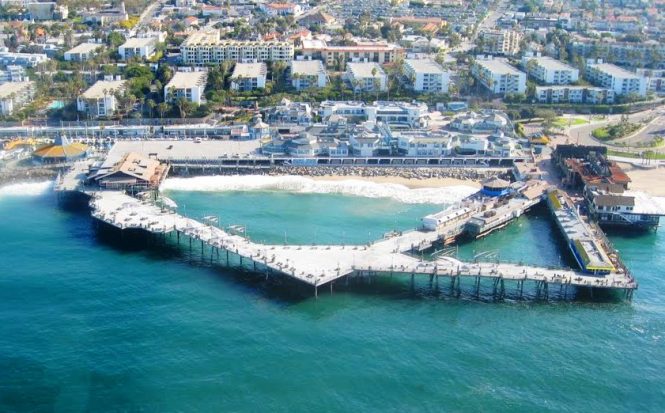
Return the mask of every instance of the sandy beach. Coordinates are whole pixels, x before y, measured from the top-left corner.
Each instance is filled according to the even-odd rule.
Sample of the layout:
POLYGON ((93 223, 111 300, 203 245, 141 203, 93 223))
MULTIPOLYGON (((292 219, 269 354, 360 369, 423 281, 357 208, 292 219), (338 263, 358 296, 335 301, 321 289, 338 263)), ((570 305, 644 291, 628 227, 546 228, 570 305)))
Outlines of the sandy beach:
POLYGON ((431 178, 413 179, 397 176, 359 176, 337 175, 326 175, 322 176, 310 176, 309 178, 320 181, 334 181, 357 180, 365 181, 383 184, 389 183, 402 185, 411 189, 422 188, 437 188, 455 186, 466 186, 480 188, 481 186, 478 181, 452 178, 431 178))
POLYGON ((630 189, 645 192, 653 196, 665 197, 665 168, 654 168, 650 169, 637 167, 626 163, 620 163, 620 165, 632 180, 629 186, 630 189))

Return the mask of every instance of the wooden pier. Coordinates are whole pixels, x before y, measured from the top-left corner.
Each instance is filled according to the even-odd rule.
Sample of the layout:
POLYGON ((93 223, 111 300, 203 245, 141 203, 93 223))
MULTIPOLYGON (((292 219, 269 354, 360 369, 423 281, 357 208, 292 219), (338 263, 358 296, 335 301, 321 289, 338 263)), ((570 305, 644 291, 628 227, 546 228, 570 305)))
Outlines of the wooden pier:
POLYGON ((416 230, 402 232, 366 245, 274 245, 256 243, 239 234, 183 216, 169 209, 160 207, 151 201, 142 201, 119 192, 104 191, 93 193, 91 203, 93 217, 120 230, 139 229, 154 234, 175 234, 178 244, 187 238, 191 248, 200 245, 202 255, 228 266, 231 258, 239 260, 240 265, 265 275, 281 274, 313 287, 314 294, 318 295, 319 288, 325 285, 332 289, 335 282, 352 277, 399 275, 405 275, 439 281, 441 277, 450 279, 452 288, 459 292, 462 280, 472 281, 474 293, 479 294, 482 279, 492 284, 494 295, 499 298, 506 296, 506 283, 514 284, 514 296, 523 297, 525 283, 535 287, 537 297, 549 299, 554 288, 566 297, 570 288, 610 289, 623 291, 628 300, 638 285, 629 273, 616 271, 602 276, 564 268, 550 268, 504 263, 477 262, 470 263, 447 257, 429 261, 409 255, 409 252, 424 250, 440 242, 459 226, 459 222, 452 222, 450 227, 445 225, 434 231, 416 230))

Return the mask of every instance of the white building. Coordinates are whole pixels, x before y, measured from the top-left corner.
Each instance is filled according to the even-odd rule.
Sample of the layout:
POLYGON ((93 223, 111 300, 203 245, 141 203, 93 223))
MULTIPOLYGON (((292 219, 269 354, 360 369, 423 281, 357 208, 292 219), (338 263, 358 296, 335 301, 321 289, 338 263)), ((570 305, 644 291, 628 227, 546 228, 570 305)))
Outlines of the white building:
POLYGON ((326 67, 340 66, 338 67, 343 68, 347 62, 375 62, 379 64, 393 63, 404 54, 404 50, 400 46, 384 42, 355 42, 355 45, 335 46, 328 45, 324 40, 313 39, 311 40, 303 40, 302 45, 302 54, 307 58, 324 60, 326 67))
POLYGON ((647 91, 655 93, 661 93, 665 92, 665 70, 638 69, 636 71, 637 75, 647 78, 647 91))
POLYGON ((117 110, 117 105, 115 93, 123 90, 125 86, 126 81, 122 80, 102 80, 95 83, 77 98, 77 111, 87 113, 92 117, 100 117, 111 116, 117 110))
POLYGON ((302 90, 315 87, 322 88, 326 86, 328 82, 328 76, 323 64, 320 60, 292 60, 290 68, 291 85, 297 90, 302 90))
POLYGON ((23 105, 31 101, 34 95, 34 86, 33 82, 26 81, 28 82, 11 82, 0 85, 0 115, 10 115, 16 110, 20 109, 23 105))
POLYGON ((300 5, 292 3, 259 3, 259 9, 268 15, 274 17, 291 15, 294 16, 298 16, 302 13, 302 9, 300 5))
POLYGON ((447 93, 449 88, 449 73, 442 68, 438 63, 431 59, 405 59, 403 68, 405 75, 410 79, 414 90, 420 92, 443 93, 447 93))
POLYGON ((526 74, 507 63, 506 59, 497 59, 478 57, 475 61, 472 67, 472 75, 482 84, 491 91, 496 94, 504 95, 508 94, 525 93, 526 89, 526 74))
POLYGON ((177 71, 164 88, 164 101, 181 99, 179 98, 183 97, 189 101, 198 105, 205 102, 205 98, 204 93, 207 81, 208 74, 207 71, 199 71, 187 72, 177 71))
POLYGON ((535 98, 540 103, 577 103, 600 104, 610 104, 614 102, 614 90, 588 86, 561 86, 537 86, 535 89, 535 98))
POLYGON ((387 75, 377 63, 373 62, 347 62, 346 78, 351 84, 355 90, 370 91, 374 91, 378 88, 379 91, 387 91, 387 75))
POLYGON ((429 123, 429 114, 427 105, 424 103, 414 102, 378 101, 371 104, 367 104, 363 102, 351 101, 325 101, 320 103, 321 116, 326 119, 333 115, 338 115, 343 116, 350 120, 355 119, 376 123, 381 122, 385 124, 394 126, 418 128, 427 127, 429 123))
POLYGON ((519 47, 522 37, 521 33, 513 30, 489 30, 481 33, 480 38, 482 43, 481 52, 488 54, 510 56, 517 54, 520 50, 519 47))
POLYGON ((447 156, 451 154, 454 148, 455 141, 451 135, 447 134, 434 134, 428 131, 403 131, 392 133, 392 138, 397 140, 397 146, 400 153, 405 156, 447 156))
POLYGON ((48 60, 47 54, 25 53, 17 53, 9 52, 7 48, 0 48, 0 65, 17 65, 27 67, 33 67, 48 60))
POLYGON ((82 43, 69 50, 64 53, 64 61, 77 61, 81 62, 90 60, 96 53, 99 49, 104 47, 104 44, 92 43, 82 43))
POLYGON ((25 68, 22 66, 12 65, 8 65, 5 70, 0 70, 0 84, 7 82, 25 82, 29 80, 25 68))
POLYGON ((566 85, 578 81, 579 77, 579 70, 558 60, 545 56, 536 56, 534 57, 526 56, 522 58, 522 66, 527 72, 531 76, 539 82, 550 85, 566 85))
POLYGON ((630 72, 615 65, 601 62, 602 63, 595 63, 587 64, 586 69, 586 76, 589 81, 598 86, 613 90, 616 95, 636 94, 642 97, 646 96, 647 85, 646 78, 635 73, 630 72))
POLYGON ((349 135, 349 144, 353 155, 367 157, 376 156, 382 145, 383 140, 380 134, 376 132, 367 130, 360 131, 357 131, 349 135))
POLYGON ((291 42, 271 41, 244 41, 221 39, 219 31, 202 31, 191 34, 180 46, 182 63, 188 65, 200 65, 217 64, 224 61, 245 62, 283 61, 288 62, 294 59, 294 47, 291 42))
POLYGON ((133 38, 127 39, 125 43, 118 48, 118 52, 122 60, 128 60, 129 58, 136 57, 143 59, 147 59, 151 57, 155 54, 158 41, 158 38, 154 37, 146 37, 144 38, 133 38))
POLYGON ((265 88, 267 77, 267 65, 264 63, 237 63, 234 68, 231 78, 231 90, 248 91, 261 88, 265 88))

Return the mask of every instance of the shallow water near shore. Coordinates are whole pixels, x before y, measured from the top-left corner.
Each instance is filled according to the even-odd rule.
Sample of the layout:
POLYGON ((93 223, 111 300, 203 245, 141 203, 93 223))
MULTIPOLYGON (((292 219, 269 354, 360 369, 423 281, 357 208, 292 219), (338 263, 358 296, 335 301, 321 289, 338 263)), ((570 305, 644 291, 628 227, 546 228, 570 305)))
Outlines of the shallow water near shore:
MULTIPOLYGON (((188 262, 187 254, 171 249, 122 248, 112 238, 97 235, 87 214, 59 210, 47 185, 0 190, 1 236, 0 277, 0 411, 391 411, 660 411, 665 397, 665 296, 665 282, 659 269, 665 265, 665 236, 662 231, 640 236, 611 236, 641 284, 632 303, 489 303, 430 294, 423 280, 413 294, 406 280, 395 279, 312 298, 282 294, 280 288, 218 267, 188 262)), ((364 242, 394 228, 406 229, 415 225, 423 214, 439 210, 441 204, 406 204, 390 198, 366 198, 337 194, 296 194, 277 191, 168 192, 190 216, 219 215, 224 224, 245 224, 252 239, 282 242, 287 231, 287 242, 364 242)), ((465 259, 479 252, 498 249, 501 258, 554 265, 563 260, 546 216, 532 214, 483 240, 460 246, 460 255, 465 259)))

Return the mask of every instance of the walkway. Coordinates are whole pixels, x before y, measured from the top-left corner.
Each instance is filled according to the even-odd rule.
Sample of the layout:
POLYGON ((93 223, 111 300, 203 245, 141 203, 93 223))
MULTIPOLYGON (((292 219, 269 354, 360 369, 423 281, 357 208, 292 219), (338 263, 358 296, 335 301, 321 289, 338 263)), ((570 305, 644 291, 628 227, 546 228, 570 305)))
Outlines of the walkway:
POLYGON ((637 288, 635 280, 628 274, 617 272, 601 277, 593 276, 569 269, 559 269, 503 263, 468 263, 446 257, 433 261, 426 261, 404 254, 415 246, 435 242, 439 237, 439 232, 429 231, 409 231, 365 245, 267 245, 255 243, 241 235, 232 234, 220 228, 187 218, 167 209, 163 209, 149 201, 141 201, 118 192, 96 192, 91 202, 93 217, 120 229, 140 229, 156 234, 177 233, 179 239, 181 234, 200 242, 202 254, 206 245, 212 255, 221 251, 236 255, 264 271, 271 271, 286 275, 306 284, 316 287, 333 282, 346 276, 366 272, 378 274, 395 273, 430 276, 492 278, 504 284, 502 280, 531 281, 603 288, 614 288, 630 290, 637 288))

